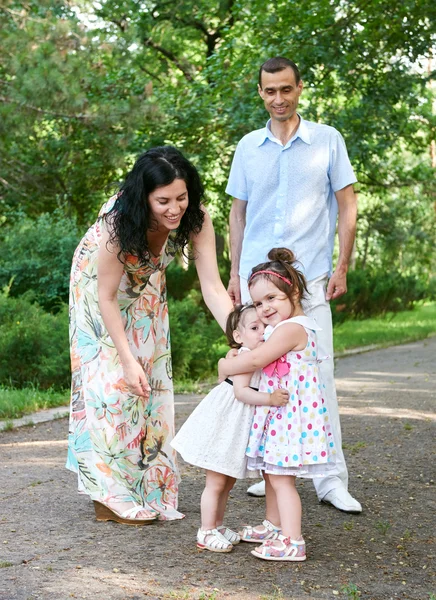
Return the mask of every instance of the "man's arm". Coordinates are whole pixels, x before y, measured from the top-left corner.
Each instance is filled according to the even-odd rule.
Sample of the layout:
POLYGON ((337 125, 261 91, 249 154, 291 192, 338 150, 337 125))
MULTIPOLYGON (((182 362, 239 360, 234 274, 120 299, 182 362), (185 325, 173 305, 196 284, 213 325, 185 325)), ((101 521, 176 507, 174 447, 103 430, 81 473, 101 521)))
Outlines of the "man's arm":
POLYGON ((326 300, 333 300, 345 294, 347 290, 347 283, 346 278, 351 255, 355 238, 356 229, 357 207, 357 200, 354 192, 353 185, 349 185, 334 193, 338 203, 338 226, 339 248, 339 256, 335 270, 329 281, 326 294, 326 300))
POLYGON ((234 303, 238 305, 241 301, 240 286, 239 269, 241 252, 246 220, 246 212, 247 202, 234 198, 230 213, 230 239, 231 261, 231 267, 230 278, 227 291, 234 303))

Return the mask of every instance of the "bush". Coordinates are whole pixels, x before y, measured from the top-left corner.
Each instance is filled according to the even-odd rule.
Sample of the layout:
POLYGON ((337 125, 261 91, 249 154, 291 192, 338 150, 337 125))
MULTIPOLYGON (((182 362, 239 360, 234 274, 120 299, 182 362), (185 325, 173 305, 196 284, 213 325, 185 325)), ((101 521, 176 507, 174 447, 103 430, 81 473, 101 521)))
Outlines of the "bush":
MULTIPOLYGON (((38 305, 31 302, 28 297, 12 298, 0 294, 0 385, 22 388, 31 385, 41 389, 61 390, 70 387, 70 368, 68 326, 68 308, 64 304, 55 315, 46 312, 38 305)), ((178 381, 189 379, 198 380, 217 374, 217 360, 226 353, 227 348, 224 336, 218 324, 208 315, 201 305, 202 300, 200 292, 193 290, 182 300, 169 300, 170 323, 174 378, 178 381)))
POLYGON ((184 267, 177 256, 168 266, 166 270, 167 287, 168 297, 177 300, 181 300, 186 296, 194 289, 199 289, 200 287, 194 262, 190 261, 187 268, 184 267))
POLYGON ((10 297, 18 297, 31 290, 36 301, 47 310, 51 310, 63 302, 68 302, 69 276, 73 254, 81 236, 74 220, 68 218, 59 211, 52 214, 43 214, 35 220, 27 219, 2 230, 2 234, 0 258, 0 290, 8 285, 10 297))
POLYGON ((228 349, 224 335, 220 327, 212 317, 209 319, 201 305, 201 294, 193 289, 185 298, 179 301, 169 298, 169 307, 172 357, 173 361, 173 376, 175 380, 195 379, 193 380, 203 379, 217 374, 217 362, 225 353, 228 349))
POLYGON ((333 323, 341 323, 348 319, 362 319, 388 313, 412 309, 415 303, 420 300, 429 298, 430 290, 424 282, 415 276, 407 276, 397 272, 384 272, 365 270, 348 271, 347 281, 348 289, 347 294, 332 302, 333 323))
MULTIPOLYGON (((173 299, 180 300, 187 296, 193 289, 200 290, 200 283, 197 274, 194 261, 190 260, 186 269, 181 260, 179 254, 169 265, 166 270, 167 285, 168 291, 168 297, 173 299)), ((218 257, 219 264, 218 265, 221 278, 226 287, 229 278, 230 268, 230 262, 222 255, 218 257)), ((206 310, 206 308, 201 298, 199 301, 206 310)))
POLYGON ((70 369, 68 331, 68 309, 64 304, 56 315, 49 314, 36 304, 32 304, 25 296, 17 299, 0 295, 0 384, 9 386, 22 387, 33 385, 43 389, 53 388, 58 389, 69 387, 70 383, 70 369))

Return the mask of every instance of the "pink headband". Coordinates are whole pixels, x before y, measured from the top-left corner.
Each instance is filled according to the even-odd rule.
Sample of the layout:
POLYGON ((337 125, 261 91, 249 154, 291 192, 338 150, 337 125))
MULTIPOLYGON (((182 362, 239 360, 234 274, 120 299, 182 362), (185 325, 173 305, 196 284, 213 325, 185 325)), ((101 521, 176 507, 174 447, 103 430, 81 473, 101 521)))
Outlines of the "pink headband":
POLYGON ((259 270, 251 275, 249 279, 250 283, 254 277, 260 274, 266 274, 273 275, 279 278, 285 282, 290 286, 292 286, 292 282, 290 280, 275 272, 270 270, 259 270))

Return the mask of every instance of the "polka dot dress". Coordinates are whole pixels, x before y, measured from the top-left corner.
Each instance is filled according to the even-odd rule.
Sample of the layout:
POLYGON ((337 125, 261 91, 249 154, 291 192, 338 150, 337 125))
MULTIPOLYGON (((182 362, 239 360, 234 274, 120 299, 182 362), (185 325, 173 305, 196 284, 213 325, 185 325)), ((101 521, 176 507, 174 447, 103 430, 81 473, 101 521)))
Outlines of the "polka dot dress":
POLYGON ((327 409, 324 397, 325 389, 321 382, 317 346, 316 329, 319 329, 313 319, 304 316, 289 319, 278 324, 275 328, 267 327, 265 334, 266 339, 277 327, 290 322, 303 326, 307 334, 307 344, 304 350, 296 352, 289 352, 262 370, 259 391, 270 393, 277 389, 287 389, 290 395, 288 404, 282 407, 270 407, 256 406, 246 453, 248 457, 248 468, 253 470, 262 469, 267 473, 292 475, 309 478, 323 476, 334 466, 335 448, 327 409))

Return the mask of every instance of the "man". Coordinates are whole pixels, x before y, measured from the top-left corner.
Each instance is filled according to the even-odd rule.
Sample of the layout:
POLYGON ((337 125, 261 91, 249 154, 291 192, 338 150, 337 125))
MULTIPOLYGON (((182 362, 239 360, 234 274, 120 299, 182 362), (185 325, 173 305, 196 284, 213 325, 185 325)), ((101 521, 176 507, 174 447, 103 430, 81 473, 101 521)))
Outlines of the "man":
MULTIPOLYGON (((318 334, 320 356, 330 356, 320 364, 327 392, 327 401, 333 427, 337 451, 337 464, 334 472, 327 477, 313 480, 319 500, 331 504, 344 512, 360 513, 363 507, 348 492, 348 475, 341 445, 341 432, 333 369, 333 332, 329 300, 338 298, 347 291, 346 277, 355 236, 357 206, 353 185, 356 181, 342 136, 332 127, 306 121, 296 112, 303 85, 297 65, 286 58, 277 57, 268 60, 260 67, 258 89, 270 118, 265 128, 251 132, 240 141, 235 152, 226 192, 234 198, 230 214, 230 237, 232 261, 231 274, 228 290, 234 302, 249 301, 247 281, 251 268, 265 259, 271 247, 288 247, 295 253, 306 276, 310 295, 304 307, 307 314, 314 317, 322 329, 318 334), (339 257, 334 271, 332 267, 333 247, 338 214, 339 257)), ((264 496, 264 481, 250 487, 247 493, 264 496)))

